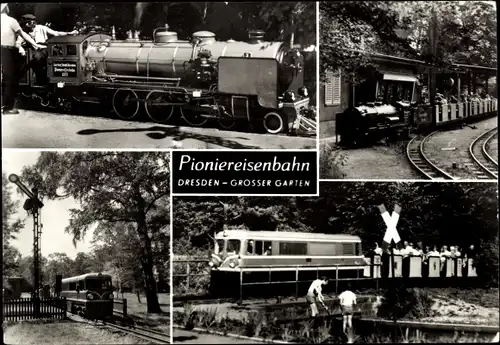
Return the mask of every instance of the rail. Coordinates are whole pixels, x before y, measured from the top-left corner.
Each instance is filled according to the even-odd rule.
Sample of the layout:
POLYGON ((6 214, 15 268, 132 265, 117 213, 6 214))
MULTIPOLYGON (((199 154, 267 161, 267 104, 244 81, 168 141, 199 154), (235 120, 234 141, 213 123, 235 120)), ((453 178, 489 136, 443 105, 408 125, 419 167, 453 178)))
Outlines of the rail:
MULTIPOLYGON (((322 266, 298 265, 282 267, 270 265, 266 266, 259 266, 259 268, 268 268, 268 280, 265 281, 244 283, 244 272, 252 272, 253 267, 246 267, 239 270, 240 274, 239 275, 240 279, 239 286, 239 303, 241 304, 244 296, 243 289, 246 286, 268 285, 277 284, 295 284, 295 297, 299 297, 299 284, 315 281, 313 280, 315 279, 299 280, 299 269, 306 267, 316 271, 316 279, 320 279, 320 271, 324 271, 326 267, 322 266), (275 269, 278 268, 287 268, 287 271, 291 271, 295 270, 295 279, 287 281, 279 280, 273 281, 271 268, 275 269)), ((342 278, 339 277, 339 267, 345 267, 348 265, 333 265, 329 267, 335 267, 335 293, 338 294, 338 286, 340 281, 367 280, 372 280, 372 278, 360 277, 361 269, 356 269, 356 277, 342 278)), ((376 283, 378 289, 378 278, 376 278, 376 283)), ((360 266, 356 268, 363 268, 363 266, 360 266)))

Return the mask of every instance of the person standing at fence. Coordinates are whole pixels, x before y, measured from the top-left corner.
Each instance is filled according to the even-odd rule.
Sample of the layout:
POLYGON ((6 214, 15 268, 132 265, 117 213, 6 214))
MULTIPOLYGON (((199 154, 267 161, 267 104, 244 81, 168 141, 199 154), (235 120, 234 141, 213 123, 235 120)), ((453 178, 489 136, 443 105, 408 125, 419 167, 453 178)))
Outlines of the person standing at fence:
POLYGON ((314 319, 318 313, 317 302, 321 303, 327 312, 329 310, 324 303, 324 298, 322 294, 322 286, 328 284, 328 277, 321 277, 320 279, 314 280, 311 284, 309 288, 306 296, 306 300, 309 304, 311 309, 311 315, 314 319))
POLYGON ((347 289, 339 295, 340 304, 342 312, 343 318, 343 332, 345 333, 348 326, 352 330, 352 318, 354 311, 354 306, 356 305, 357 301, 356 295, 351 291, 351 284, 348 284, 347 289))
POLYGON ((17 92, 18 80, 18 72, 20 65, 19 61, 20 57, 16 44, 17 36, 19 35, 32 45, 35 50, 39 49, 41 47, 26 33, 22 30, 17 20, 8 15, 9 11, 8 4, 2 2, 1 7, 1 57, 2 79, 2 114, 17 114, 20 112, 15 109, 15 101, 17 92))

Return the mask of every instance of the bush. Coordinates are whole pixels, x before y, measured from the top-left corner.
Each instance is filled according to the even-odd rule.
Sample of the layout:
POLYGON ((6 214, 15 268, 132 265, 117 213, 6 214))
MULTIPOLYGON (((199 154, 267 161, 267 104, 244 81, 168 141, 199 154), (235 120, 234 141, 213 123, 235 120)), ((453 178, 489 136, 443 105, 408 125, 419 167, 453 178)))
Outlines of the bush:
POLYGON ((499 281, 499 239, 497 235, 493 240, 489 241, 480 241, 482 242, 480 247, 481 249, 477 255, 475 261, 475 265, 477 272, 478 276, 481 280, 482 286, 487 287, 498 287, 499 281))
POLYGON ((395 285, 383 291, 384 297, 381 305, 378 310, 378 316, 386 318, 395 319, 405 318, 418 319, 432 315, 431 306, 432 308, 433 301, 426 290, 417 288, 407 288, 403 285, 395 285))
POLYGON ((341 170, 341 166, 345 165, 347 161, 347 154, 341 150, 336 146, 332 146, 325 144, 321 146, 319 154, 320 156, 320 179, 341 179, 345 177, 345 174, 341 170))

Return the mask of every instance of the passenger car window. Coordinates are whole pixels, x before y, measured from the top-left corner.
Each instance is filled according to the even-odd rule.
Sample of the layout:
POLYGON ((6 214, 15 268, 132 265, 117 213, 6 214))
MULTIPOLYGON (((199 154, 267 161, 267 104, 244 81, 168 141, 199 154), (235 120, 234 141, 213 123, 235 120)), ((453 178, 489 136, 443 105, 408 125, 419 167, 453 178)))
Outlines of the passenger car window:
POLYGON ((280 245, 280 255, 307 255, 307 243, 291 242, 281 242, 280 245))

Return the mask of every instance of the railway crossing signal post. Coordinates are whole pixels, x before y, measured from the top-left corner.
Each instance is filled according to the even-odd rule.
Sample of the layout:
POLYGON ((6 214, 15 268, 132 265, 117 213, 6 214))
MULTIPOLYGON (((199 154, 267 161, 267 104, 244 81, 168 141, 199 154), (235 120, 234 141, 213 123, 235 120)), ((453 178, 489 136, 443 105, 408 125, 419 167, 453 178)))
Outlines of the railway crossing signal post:
POLYGON ((33 311, 35 315, 39 315, 40 311, 40 272, 41 232, 42 226, 40 222, 40 210, 44 205, 38 198, 38 190, 34 187, 31 191, 22 183, 16 174, 11 174, 8 178, 10 182, 15 184, 28 198, 25 202, 23 208, 28 211, 31 211, 33 218, 33 231, 34 239, 33 244, 34 266, 34 275, 33 298, 34 303, 33 306, 33 311))
MULTIPOLYGON (((383 204, 378 206, 382 217, 387 228, 383 240, 383 245, 384 249, 388 247, 394 239, 395 244, 398 245, 401 241, 399 234, 396 227, 399 220, 399 216, 402 208, 398 205, 396 205, 391 216, 383 204)), ((392 278, 395 278, 394 265, 394 252, 392 249, 390 255, 392 263, 391 266, 392 278)))

